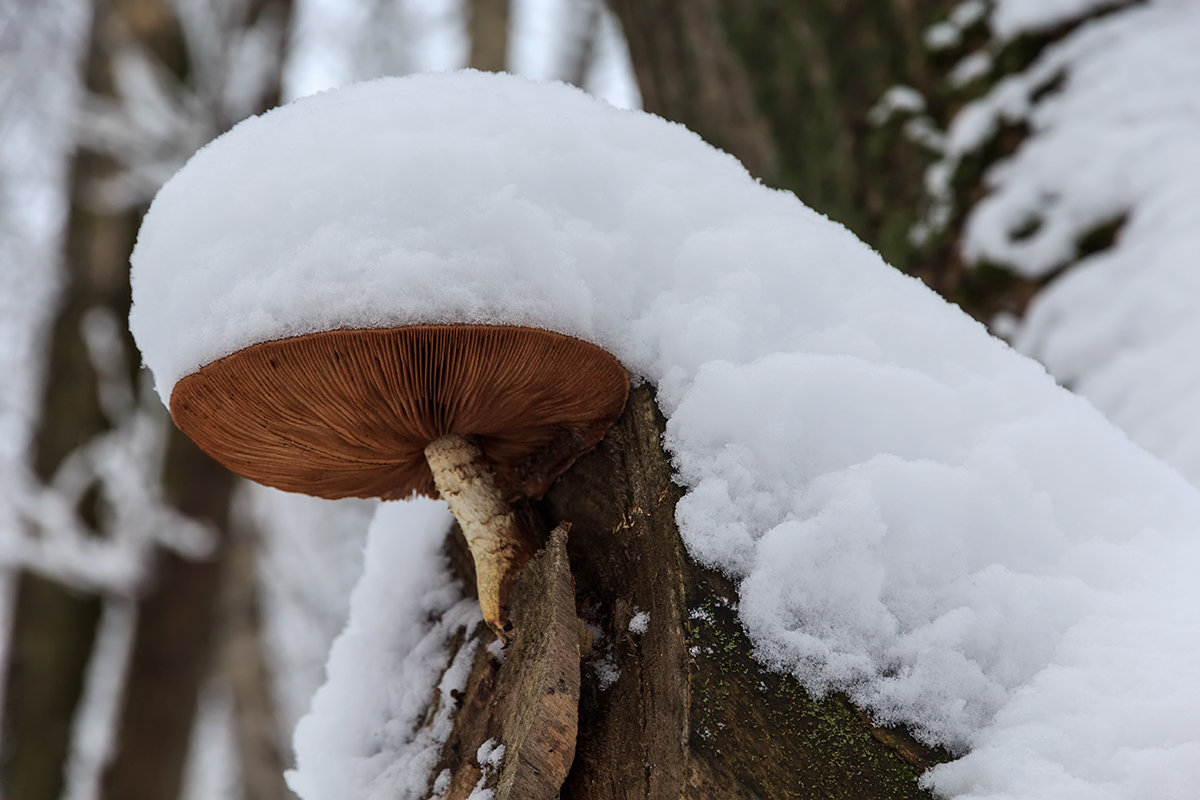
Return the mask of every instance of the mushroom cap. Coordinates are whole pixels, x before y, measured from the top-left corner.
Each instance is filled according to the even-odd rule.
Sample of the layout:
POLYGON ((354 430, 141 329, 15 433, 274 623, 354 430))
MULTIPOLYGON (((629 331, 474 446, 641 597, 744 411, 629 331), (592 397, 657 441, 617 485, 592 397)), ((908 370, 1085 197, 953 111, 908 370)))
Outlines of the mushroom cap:
POLYGON ((623 408, 628 391, 629 374, 611 354, 588 342, 551 331, 517 326, 421 325, 395 328, 334 330, 256 344, 213 362, 177 382, 169 406, 175 423, 206 452, 232 471, 266 485, 326 498, 438 496, 423 451, 428 443, 448 433, 473 436, 495 471, 498 486, 507 499, 538 497, 580 455, 596 446, 623 408))

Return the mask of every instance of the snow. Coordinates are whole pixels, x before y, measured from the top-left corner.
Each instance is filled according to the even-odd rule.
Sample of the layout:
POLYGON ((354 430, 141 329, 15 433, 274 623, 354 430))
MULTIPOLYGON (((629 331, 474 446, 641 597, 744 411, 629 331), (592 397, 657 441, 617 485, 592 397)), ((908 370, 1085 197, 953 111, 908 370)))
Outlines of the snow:
POLYGON ((449 640, 461 628, 471 629, 482 619, 475 599, 463 599, 440 550, 452 519, 442 502, 420 500, 380 505, 368 532, 364 574, 352 593, 348 625, 333 645, 327 667, 327 681, 315 694, 310 712, 297 727, 295 737, 297 769, 287 774, 290 788, 302 797, 410 800, 422 797, 442 743, 450 731, 454 704, 445 698, 464 687, 475 649, 463 646, 452 660, 448 651, 449 640), (442 699, 434 718, 417 727, 435 690, 442 699))
POLYGON ((332 643, 346 623, 351 592, 362 572, 366 532, 378 503, 352 499, 333 501, 285 493, 245 481, 235 493, 234 520, 248 530, 260 531, 257 569, 263 617, 264 656, 269 660, 281 730, 290 731, 307 711, 313 695, 325 679, 325 664, 332 643))
POLYGON ((993 60, 990 54, 982 51, 977 51, 965 57, 954 66, 947 77, 950 85, 957 88, 986 77, 993 67, 993 60))
POLYGON ((925 33, 923 41, 929 50, 936 51, 949 49, 959 46, 962 40, 961 31, 955 26, 947 22, 942 22, 929 27, 925 33))
POLYGON ((481 767, 481 775, 467 800, 493 800, 495 793, 493 789, 485 787, 498 770, 502 762, 505 750, 504 745, 496 743, 495 739, 489 739, 478 748, 476 755, 476 763, 481 767))
MULTIPOLYGON (((43 377, 40 363, 48 319, 47 309, 55 302, 61 283, 57 248, 67 210, 60 194, 67 181, 68 120, 78 93, 74 76, 80 68, 80 43, 88 22, 87 6, 76 3, 44 2, 24 7, 19 15, 12 6, 4 11, 5 45, 0 52, 0 164, 0 373, 5 376, 0 398, 0 466, 21 461, 27 455, 38 414, 43 377)), ((0 535, 8 535, 6 520, 0 518, 0 535)), ((0 495, 0 514, 7 499, 0 495)))
POLYGON ((620 671, 612 655, 610 643, 601 656, 592 660, 589 664, 590 669, 594 673, 599 691, 608 691, 620 678, 620 671))
MULTIPOLYGON (((1042 278, 1069 261, 1073 266, 1039 295, 1013 337, 1017 347, 1044 362, 1058 379, 1089 398, 1132 437, 1200 484, 1200 430, 1192 423, 1200 394, 1200 378, 1189 367, 1200 344, 1200 285, 1194 265, 1200 246, 1200 119, 1196 87, 1200 82, 1200 5, 1186 0, 1153 0, 1085 25, 968 109, 986 127, 998 114, 1030 123, 1030 138, 987 176, 991 193, 971 209, 965 243, 968 256, 1010 266, 1021 273, 1042 278), (1094 227, 1124 217, 1114 245, 1075 263, 1076 242, 1094 227), (1041 229, 1026 239, 1014 241, 1009 232, 1017 220, 1039 218, 1041 229), (1059 90, 1040 97, 1036 90, 1057 74, 1064 76, 1059 90)), ((972 149, 972 137, 963 137, 962 152, 972 149)))
MULTIPOLYGON (((887 265, 846 230, 750 178, 741 165, 678 125, 605 105, 569 87, 470 72, 379 81, 317 96, 244 123, 197 154, 154 200, 134 252, 132 328, 164 399, 178 379, 206 362, 254 342, 336 327, 460 321, 537 325, 596 341, 654 387, 668 421, 666 442, 685 493, 677 517, 690 554, 739 582, 739 614, 760 660, 818 691, 843 690, 882 721, 903 723, 966 757, 927 776, 933 789, 956 797, 1143 797, 1146 785, 1166 800, 1190 797, 1200 759, 1200 636, 1187 618, 1200 596, 1185 567, 1200 561, 1200 495, 1174 472, 1133 445, 1094 410, 953 307, 887 265)), ((328 681, 297 733, 299 765, 291 783, 303 798, 404 796, 432 779, 432 741, 411 742, 412 725, 447 659, 443 642, 467 616, 458 604, 436 546, 445 520, 407 520, 410 547, 382 534, 394 505, 376 518, 350 624, 331 656, 328 681)))
POLYGON ((632 616, 628 624, 628 630, 632 633, 639 635, 645 634, 648 629, 650 618, 648 613, 640 610, 632 616))
POLYGON ((958 47, 962 42, 964 32, 975 25, 987 15, 988 8, 983 0, 966 0, 951 10, 946 19, 929 27, 926 31, 923 40, 927 48, 933 51, 949 50, 958 47))
MULTIPOLYGON (((1090 14, 1124 5, 1133 5, 1135 0, 993 0, 988 26, 994 37, 1001 41, 1008 41, 1026 34, 1036 34, 1086 18, 1090 14)), ((980 5, 976 0, 971 0, 970 5, 980 5)))

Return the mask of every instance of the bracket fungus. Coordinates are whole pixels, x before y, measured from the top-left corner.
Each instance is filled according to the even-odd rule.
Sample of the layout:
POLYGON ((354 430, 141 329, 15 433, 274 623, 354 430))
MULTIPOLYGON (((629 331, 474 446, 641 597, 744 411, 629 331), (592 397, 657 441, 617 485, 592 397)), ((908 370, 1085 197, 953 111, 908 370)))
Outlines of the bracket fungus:
POLYGON ((612 355, 595 345, 560 333, 518 326, 418 325, 385 329, 341 329, 258 343, 211 363, 177 381, 169 403, 174 421, 193 441, 227 468, 265 485, 327 498, 362 497, 397 499, 417 494, 444 498, 461 526, 475 561, 479 600, 485 620, 501 638, 506 638, 508 588, 535 549, 530 533, 523 528, 509 503, 520 498, 537 498, 580 455, 594 447, 623 409, 629 385, 628 373, 612 355))

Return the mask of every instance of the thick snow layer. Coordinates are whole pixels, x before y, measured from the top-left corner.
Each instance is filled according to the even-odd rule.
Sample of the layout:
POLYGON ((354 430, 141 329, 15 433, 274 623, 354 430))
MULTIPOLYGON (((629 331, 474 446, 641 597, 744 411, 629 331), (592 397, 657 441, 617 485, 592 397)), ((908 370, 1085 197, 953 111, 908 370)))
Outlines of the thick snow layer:
MULTIPOLYGON (((687 490, 677 516, 691 555, 740 581, 740 616, 764 663, 793 673, 813 690, 842 689, 885 721, 903 722, 968 756, 929 777, 934 788, 962 797, 1141 797, 1192 798, 1200 758, 1200 633, 1186 618, 1200 603, 1200 586, 1184 575, 1200 558, 1200 495, 1172 471, 1131 444, 1087 404, 915 281, 896 272, 846 230, 750 178, 740 165, 681 127, 644 114, 616 110, 563 85, 536 85, 505 76, 464 73, 381 81, 311 98, 245 123, 200 152, 161 192, 146 219, 134 257, 132 326, 164 398, 181 375, 252 342, 329 328, 456 320, 532 324, 598 341, 657 389, 678 479, 687 490)), ((306 799, 370 796, 447 656, 413 650, 414 678, 401 693, 384 673, 416 642, 441 641, 422 614, 452 604, 430 540, 421 539, 426 567, 413 550, 367 556, 367 568, 388 576, 362 585, 351 612, 374 622, 341 639, 330 663, 330 685, 297 735, 301 766, 292 782, 306 799)))
POLYGON ((353 798, 357 800, 415 800, 422 795, 452 721, 453 702, 442 701, 434 720, 417 728, 435 690, 445 697, 464 686, 473 656, 472 648, 463 648, 452 662, 447 651, 448 640, 460 627, 473 627, 481 618, 475 599, 464 600, 440 551, 452 519, 442 502, 416 500, 383 505, 379 508, 369 530, 364 575, 353 592, 348 626, 336 641, 329 658, 327 682, 315 695, 310 713, 298 726, 295 738, 297 769, 287 775, 291 789, 304 798, 353 798))

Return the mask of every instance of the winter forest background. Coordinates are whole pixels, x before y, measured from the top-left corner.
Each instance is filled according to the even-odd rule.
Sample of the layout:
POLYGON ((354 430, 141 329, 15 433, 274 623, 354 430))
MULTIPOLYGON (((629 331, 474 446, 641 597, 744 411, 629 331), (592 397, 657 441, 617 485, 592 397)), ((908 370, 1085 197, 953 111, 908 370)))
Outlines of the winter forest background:
POLYGON ((141 215, 158 188, 196 149, 240 120, 290 99, 369 77, 471 66, 569 82, 623 107, 639 107, 684 124, 739 159, 767 185, 788 189, 1047 367, 1061 384, 1085 396, 1136 442, 1200 484, 1200 367, 1200 285, 1194 268, 1200 243, 1200 6, 1190 0, 808 0, 110 0, 6 0, 0 11, 0 496, 0 660, 4 665, 0 792, 14 800, 287 798, 282 772, 292 765, 291 733, 322 681, 328 649, 345 622, 374 504, 289 496, 235 479, 194 450, 171 426, 126 331, 129 254, 141 215))

